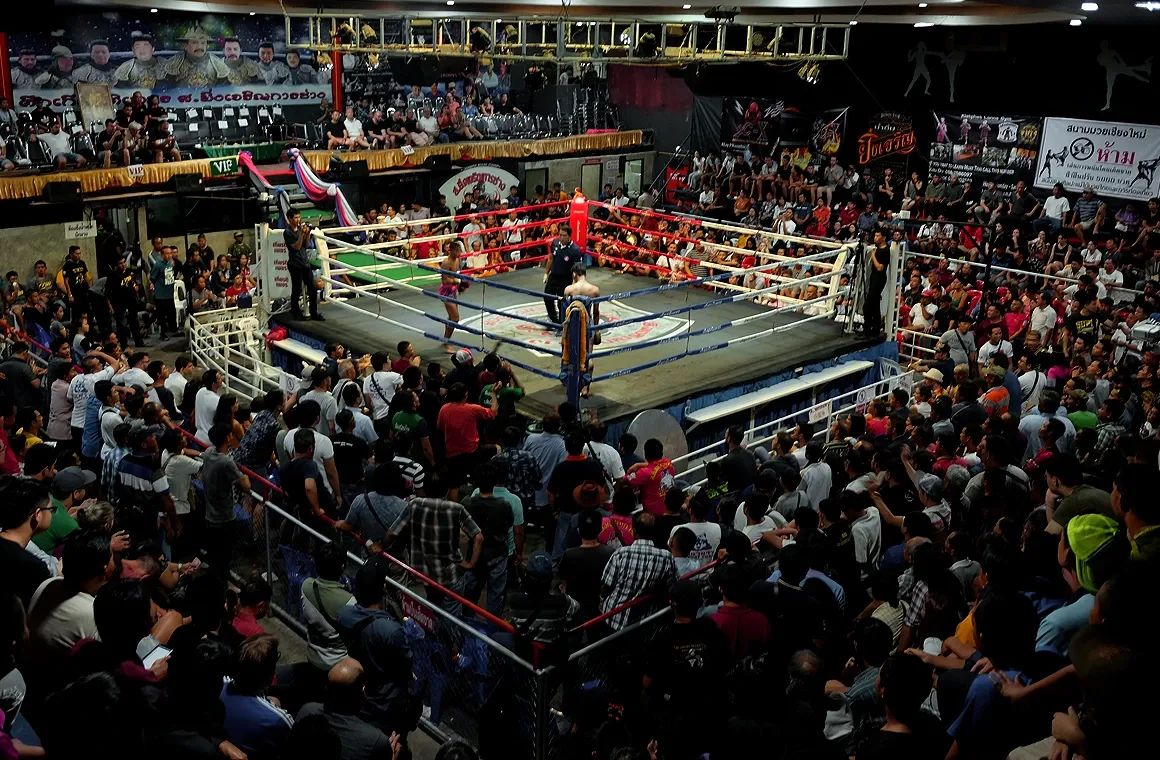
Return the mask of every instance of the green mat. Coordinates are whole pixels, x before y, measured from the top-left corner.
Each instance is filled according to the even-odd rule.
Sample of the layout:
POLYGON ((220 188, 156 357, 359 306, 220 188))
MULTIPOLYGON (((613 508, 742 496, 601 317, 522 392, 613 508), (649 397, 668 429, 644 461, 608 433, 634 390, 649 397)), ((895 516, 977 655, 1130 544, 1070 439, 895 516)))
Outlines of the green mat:
MULTIPOLYGON (((395 280, 402 280, 414 277, 410 282, 419 286, 424 287, 439 281, 440 275, 427 272, 417 267, 400 266, 397 268, 376 270, 381 276, 395 280)), ((379 264, 386 263, 368 254, 353 252, 344 252, 335 256, 338 260, 360 268, 366 268, 379 264)), ((359 281, 368 282, 380 281, 368 275, 364 275, 356 272, 349 272, 351 278, 359 281)))

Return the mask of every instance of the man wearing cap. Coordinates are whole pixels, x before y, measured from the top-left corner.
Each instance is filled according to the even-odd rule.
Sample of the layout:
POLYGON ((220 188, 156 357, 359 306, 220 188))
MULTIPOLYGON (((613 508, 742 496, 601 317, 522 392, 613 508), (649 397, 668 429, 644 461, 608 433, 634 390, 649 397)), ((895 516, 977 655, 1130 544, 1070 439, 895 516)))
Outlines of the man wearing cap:
POLYGON ((34 535, 31 541, 47 554, 53 554, 58 546, 70 535, 80 529, 75 516, 76 511, 86 499, 87 491, 97 479, 95 474, 74 466, 58 471, 52 482, 51 493, 52 519, 47 529, 34 535))
POLYGON ((561 324, 561 316, 556 298, 563 296, 566 289, 572 282, 572 266, 582 260, 582 254, 572 239, 572 229, 567 223, 560 227, 558 238, 551 243, 550 253, 546 261, 546 269, 543 281, 545 285, 544 291, 546 295, 544 300, 549 320, 557 324, 561 324))
POLYGON ((580 612, 580 604, 569 595, 559 592, 554 581, 554 570, 551 556, 547 552, 537 551, 531 555, 525 569, 524 580, 521 590, 510 596, 508 620, 519 631, 526 631, 526 636, 532 640, 545 644, 549 644, 564 637, 568 629, 575 623, 580 612))
POLYGON ((1068 646, 1073 635, 1089 624, 1089 616, 1096 602, 1096 594, 1104 583, 1115 575, 1129 559, 1129 541, 1116 519, 1100 514, 1084 514, 1070 520, 1065 531, 1061 532, 1057 555, 1064 580, 1072 593, 1066 604, 1043 618, 1037 631, 1036 652, 1047 652, 1064 658, 1068 657, 1068 646))
POLYGON ((151 89, 165 77, 166 60, 154 56, 154 42, 152 37, 144 34, 134 33, 131 45, 134 58, 119 64, 114 73, 114 83, 151 89))
POLYGON ((73 72, 74 60, 72 51, 64 45, 57 45, 52 50, 52 62, 48 70, 39 74, 36 78, 35 83, 38 88, 44 90, 53 90, 72 89, 75 81, 73 72))
POLYGON ((981 403, 988 417, 1001 417, 1009 411, 1011 395, 1003 383, 1006 370, 996 366, 991 366, 984 369, 984 376, 987 386, 987 390, 982 399, 981 403))
POLYGON ((102 83, 113 85, 117 68, 110 60, 109 43, 105 40, 93 40, 89 45, 89 62, 79 67, 75 71, 73 78, 75 82, 102 83))
POLYGON ((208 37, 199 24, 193 24, 180 39, 184 42, 184 50, 166 62, 164 69, 166 77, 175 85, 198 87, 229 81, 230 69, 224 62, 208 53, 208 37))

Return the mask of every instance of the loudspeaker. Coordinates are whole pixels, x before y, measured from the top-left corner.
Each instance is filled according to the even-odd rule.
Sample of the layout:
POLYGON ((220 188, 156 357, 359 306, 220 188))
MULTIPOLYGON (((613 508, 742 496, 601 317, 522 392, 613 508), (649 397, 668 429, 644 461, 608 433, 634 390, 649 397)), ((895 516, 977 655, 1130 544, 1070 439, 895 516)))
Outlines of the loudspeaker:
POLYGON ((423 161, 423 167, 432 170, 451 170, 451 159, 449 155, 445 154, 436 154, 430 156, 423 161))
POLYGON ((359 179, 369 177, 369 168, 366 160, 359 160, 357 161, 350 161, 344 162, 344 176, 349 179, 359 179))
POLYGON ((171 182, 172 188, 174 192, 183 194, 204 192, 204 188, 202 175, 195 173, 183 173, 172 175, 171 182))
POLYGON ((81 186, 79 182, 49 182, 43 187, 42 196, 50 203, 78 203, 82 200, 81 193, 81 186))

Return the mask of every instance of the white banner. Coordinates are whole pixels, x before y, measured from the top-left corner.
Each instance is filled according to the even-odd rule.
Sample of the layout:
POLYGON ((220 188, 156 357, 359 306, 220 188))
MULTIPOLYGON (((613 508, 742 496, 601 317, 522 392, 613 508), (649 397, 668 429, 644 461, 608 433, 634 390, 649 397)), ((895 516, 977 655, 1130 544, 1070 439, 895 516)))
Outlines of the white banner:
POLYGON ((820 403, 809 410, 808 420, 811 424, 815 424, 819 422, 827 421, 831 415, 833 410, 833 399, 820 403))
POLYGON ((453 210, 461 204, 465 193, 470 192, 477 195, 482 192, 489 196, 495 202, 508 197, 509 187, 518 186, 519 179, 507 171, 495 165, 485 164, 468 167, 454 175, 441 186, 439 192, 446 197, 446 203, 453 210))
POLYGON ((1157 171, 1160 166, 1160 126, 1057 118, 1046 118, 1036 168, 1035 187, 1049 188, 1059 181, 1069 191, 1081 191, 1086 186, 1094 187, 1097 195, 1145 201, 1160 194, 1160 178, 1157 171))
POLYGON ((90 238, 95 238, 97 234, 97 226, 95 221, 87 221, 67 222, 65 225, 65 231, 64 238, 67 240, 76 240, 90 238))
POLYGON ((260 294, 268 300, 290 297, 291 286, 288 268, 288 250, 283 235, 283 230, 270 228, 269 225, 262 225, 259 268, 261 280, 260 294))

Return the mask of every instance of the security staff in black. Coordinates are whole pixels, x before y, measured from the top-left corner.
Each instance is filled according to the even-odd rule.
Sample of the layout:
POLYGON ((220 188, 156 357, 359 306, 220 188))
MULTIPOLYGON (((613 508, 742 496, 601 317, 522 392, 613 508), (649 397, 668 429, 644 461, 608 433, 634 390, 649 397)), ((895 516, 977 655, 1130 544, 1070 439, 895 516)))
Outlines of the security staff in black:
POLYGON ((545 304, 549 320, 560 325, 561 321, 557 298, 563 296, 566 287, 572 283, 572 266, 582 260, 582 253, 572 240, 570 225, 561 225, 558 237, 551 245, 551 252, 546 262, 545 287, 545 304))

